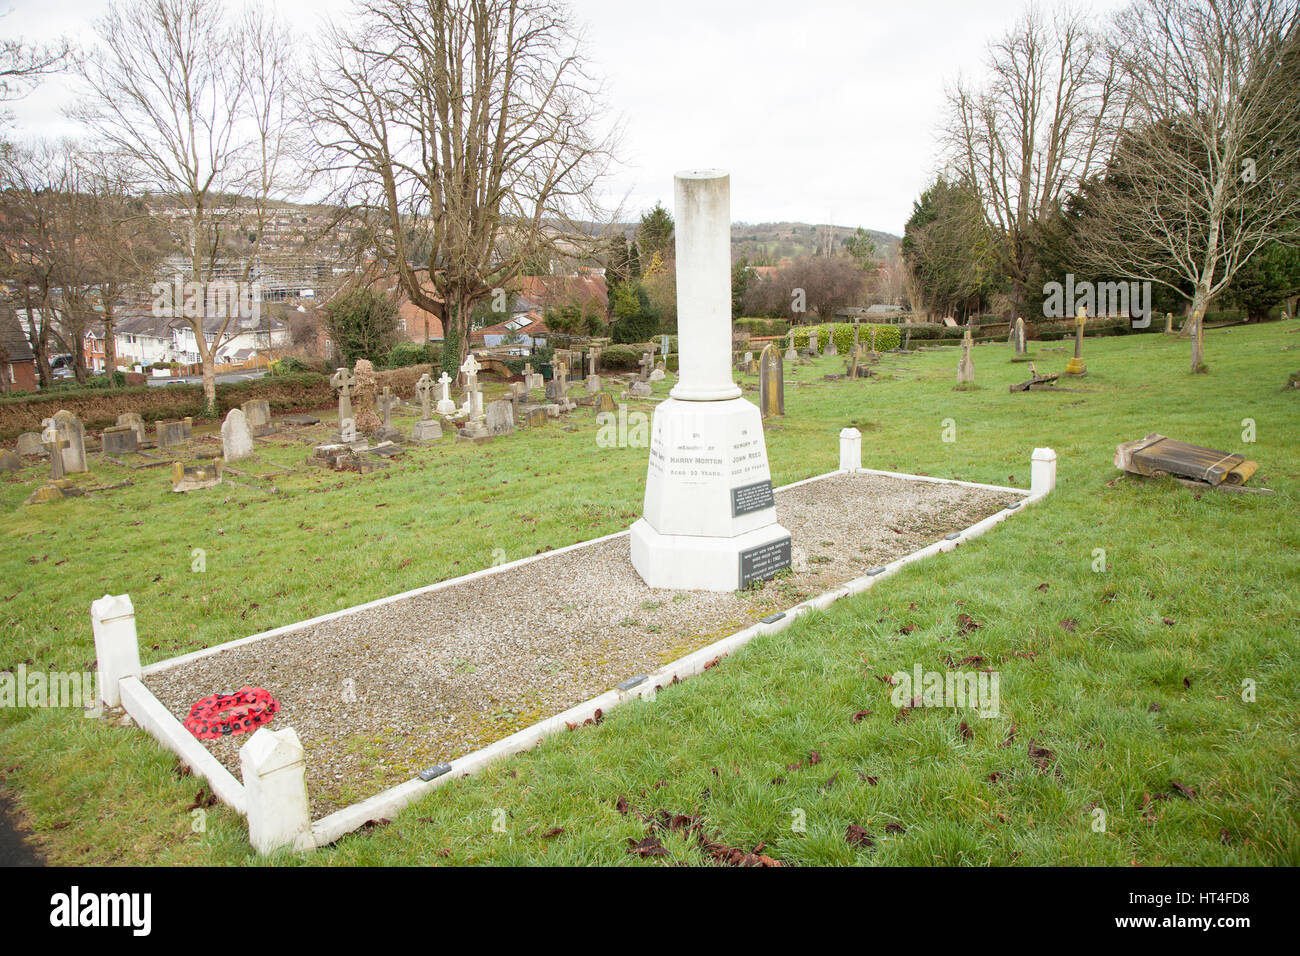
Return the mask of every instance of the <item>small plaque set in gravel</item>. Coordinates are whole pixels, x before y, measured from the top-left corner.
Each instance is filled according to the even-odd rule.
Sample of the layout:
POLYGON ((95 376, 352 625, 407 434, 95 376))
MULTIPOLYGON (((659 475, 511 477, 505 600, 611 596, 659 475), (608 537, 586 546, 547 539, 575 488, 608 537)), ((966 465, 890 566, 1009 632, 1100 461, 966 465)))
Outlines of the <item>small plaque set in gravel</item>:
POLYGON ((739 588, 743 589, 751 583, 770 578, 780 571, 789 568, 792 562, 792 539, 788 536, 783 539, 740 552, 739 557, 739 588))
POLYGON ((756 511, 775 507, 775 500, 770 479, 743 486, 731 488, 732 517, 736 517, 756 511))

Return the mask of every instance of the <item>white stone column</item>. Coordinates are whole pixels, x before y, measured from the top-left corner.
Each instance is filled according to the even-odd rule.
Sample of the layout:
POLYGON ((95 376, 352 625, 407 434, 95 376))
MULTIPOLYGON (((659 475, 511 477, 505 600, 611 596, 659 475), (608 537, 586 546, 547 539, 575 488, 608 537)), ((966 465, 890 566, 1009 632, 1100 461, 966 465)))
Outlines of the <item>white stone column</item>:
POLYGON ((119 682, 126 677, 143 678, 133 605, 128 594, 115 596, 107 595, 91 604, 92 627, 96 651, 99 695, 103 702, 110 707, 120 706, 119 682))
POLYGON ((840 445, 839 470, 845 472, 856 472, 861 470, 861 433, 857 428, 847 427, 840 431, 840 445))
POLYGON ((250 843, 258 853, 266 854, 285 846, 292 846, 311 835, 311 825, 306 780, 305 751, 296 732, 290 727, 276 732, 262 726, 240 749, 240 763, 245 792, 250 843))
POLYGON ((1056 481, 1056 467, 1057 457, 1055 451, 1049 448, 1036 448, 1033 453, 1031 463, 1031 493, 1035 495, 1046 494, 1054 490, 1056 481))
POLYGON ((718 170, 686 170, 675 175, 675 199, 676 291, 678 308, 679 380, 669 393, 673 399, 688 401, 716 401, 740 398, 743 392, 731 376, 731 251, 729 189, 729 175, 718 170))

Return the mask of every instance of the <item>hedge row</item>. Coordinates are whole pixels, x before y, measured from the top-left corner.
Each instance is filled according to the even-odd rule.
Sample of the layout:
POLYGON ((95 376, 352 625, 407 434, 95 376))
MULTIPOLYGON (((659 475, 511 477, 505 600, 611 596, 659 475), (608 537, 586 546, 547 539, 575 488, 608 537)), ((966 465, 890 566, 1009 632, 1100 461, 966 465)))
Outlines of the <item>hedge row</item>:
MULTIPOLYGON (((808 345, 811 331, 817 330, 819 348, 824 351, 827 343, 829 330, 833 328, 835 345, 839 353, 846 354, 851 350, 854 338, 854 325, 850 323, 838 323, 833 326, 828 325, 796 327, 792 341, 796 349, 805 349, 808 345)), ((872 323, 861 323, 858 342, 865 348, 870 348, 874 337, 876 351, 884 351, 899 348, 901 343, 901 334, 898 326, 872 323)))
POLYGON ((733 321, 733 330, 745 332, 752 336, 775 336, 786 335, 791 325, 788 321, 777 319, 749 318, 738 318, 733 321))

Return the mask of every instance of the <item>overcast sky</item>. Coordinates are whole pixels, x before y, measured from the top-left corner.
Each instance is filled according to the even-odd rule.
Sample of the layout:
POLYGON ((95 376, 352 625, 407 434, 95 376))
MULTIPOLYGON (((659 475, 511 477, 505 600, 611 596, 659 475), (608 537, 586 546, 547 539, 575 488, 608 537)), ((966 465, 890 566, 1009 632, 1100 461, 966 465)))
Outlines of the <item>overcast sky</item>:
MULTIPOLYGON (((867 227, 900 234, 914 200, 938 168, 936 130, 943 114, 944 88, 960 75, 980 75, 987 42, 1010 26, 1026 7, 1025 0, 748 0, 742 3, 719 0, 569 0, 577 21, 585 25, 589 58, 607 82, 609 111, 624 124, 622 164, 608 183, 609 199, 624 202, 630 219, 659 200, 671 208, 673 171, 686 168, 719 167, 732 173, 732 219, 751 222, 787 220, 867 227)), ((0 0, 0 8, 13 11, 0 20, 4 36, 35 40, 88 36, 89 24, 107 9, 107 0, 0 0)), ((21 135, 61 135, 76 131, 60 114, 69 99, 68 86, 55 78, 13 108, 21 135)), ((346 15, 351 0, 267 0, 306 36, 318 17, 346 15)), ((1074 6, 1102 16, 1123 4, 1120 0, 1079 0, 1074 6)))

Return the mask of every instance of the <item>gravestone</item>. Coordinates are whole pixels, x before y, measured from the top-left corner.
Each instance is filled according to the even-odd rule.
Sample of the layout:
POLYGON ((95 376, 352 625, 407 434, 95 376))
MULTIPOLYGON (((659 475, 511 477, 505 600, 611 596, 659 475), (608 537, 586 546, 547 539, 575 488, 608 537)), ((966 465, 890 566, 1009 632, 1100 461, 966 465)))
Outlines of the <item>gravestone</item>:
POLYGON ((118 416, 116 422, 116 426, 130 426, 136 431, 137 437, 137 447, 142 446, 146 444, 148 440, 147 430, 143 419, 140 414, 132 412, 127 412, 118 416))
POLYGON ((762 351, 760 358, 760 400, 759 405, 762 419, 784 416, 784 401, 783 360, 780 352, 774 344, 770 343, 762 351))
POLYGON ((600 392, 602 386, 600 376, 595 374, 587 375, 585 384, 587 396, 594 395, 600 392))
POLYGON ((11 472, 17 471, 21 468, 23 463, 21 457, 16 453, 7 449, 0 449, 0 471, 11 472))
POLYGON ((1173 312, 1167 312, 1166 319, 1165 334, 1173 334, 1175 330, 1173 324, 1173 312))
POLYGON ((456 410, 456 403, 450 396, 451 378, 444 370, 437 381, 441 394, 436 406, 438 414, 445 416, 452 416, 456 410))
POLYGON ((808 344, 805 354, 811 357, 816 357, 820 354, 819 347, 819 338, 817 330, 810 330, 808 344))
POLYGON ((1014 352, 1016 357, 1024 357, 1026 353, 1025 327, 1023 318, 1018 316, 1015 321, 1012 332, 1014 352))
POLYGON ((21 456, 44 456, 49 453, 42 442, 41 434, 36 432, 24 432, 18 436, 14 452, 21 456))
POLYGON ((222 424, 221 431, 223 457, 226 462, 238 461, 254 455, 253 435, 245 412, 240 408, 230 410, 222 424))
POLYGON ((589 366, 589 376, 598 375, 600 371, 600 361, 602 349, 599 345, 592 344, 589 348, 588 354, 589 366))
POLYGON ((839 354, 835 339, 835 328, 833 324, 828 331, 826 348, 823 354, 829 356, 836 356, 839 354))
POLYGON ((548 416, 545 406, 531 406, 527 409, 526 416, 526 422, 529 428, 543 426, 548 416))
POLYGON ((729 176, 714 170, 692 170, 675 176, 675 191, 679 377, 668 398, 655 409, 642 517, 630 528, 630 559, 644 582, 651 587, 729 592, 770 577, 790 566, 791 536, 777 521, 760 410, 748 401, 731 376, 731 264, 729 176))
POLYGON ((271 414, 268 399, 256 399, 244 402, 241 407, 245 418, 248 431, 254 436, 263 436, 271 434, 275 429, 271 422, 271 414))
POLYGON ((164 420, 156 423, 156 439, 158 449, 164 449, 181 446, 187 443, 192 435, 192 417, 179 420, 164 420))
POLYGON ((972 341, 971 332, 969 328, 964 333, 962 344, 962 350, 958 368, 957 379, 959 384, 974 383, 974 373, 973 360, 971 354, 972 341))
POLYGON ((793 363, 798 361, 798 355, 793 344, 794 338, 794 330, 793 328, 788 332, 787 339, 787 348, 784 357, 784 361, 793 363))
POLYGON ((486 407, 485 426, 492 435, 498 436, 512 434, 515 429, 515 420, 513 403, 503 400, 490 402, 486 407))
POLYGON ((629 392, 634 397, 651 397, 653 393, 652 387, 648 381, 634 380, 631 384, 629 392))
POLYGON ((612 395, 607 392, 602 392, 598 394, 595 406, 597 415, 603 412, 616 412, 616 404, 612 395))
POLYGON ((52 419, 58 432, 58 437, 61 450, 63 470, 64 474, 84 473, 88 471, 85 449, 84 428, 77 416, 67 410, 58 410, 52 419))
POLYGON ((331 380, 331 385, 339 391, 339 403, 338 418, 341 424, 344 419, 354 419, 352 410, 350 389, 356 384, 355 375, 349 368, 343 367, 337 369, 331 380))
POLYGON ((190 465, 177 461, 173 463, 172 479, 173 483, 172 491, 179 493, 214 487, 222 482, 222 459, 217 459, 213 461, 190 465))
POLYGON ((466 402, 462 409, 472 423, 481 428, 484 415, 482 394, 480 390, 477 375, 482 367, 475 357, 471 352, 460 367, 460 372, 465 376, 466 384, 466 402))
POLYGON ((101 435, 102 453, 107 456, 113 456, 137 452, 139 446, 137 430, 128 424, 104 429, 101 435))
MULTIPOLYGON (((432 417, 432 396, 434 385, 433 379, 429 373, 424 373, 416 384, 416 391, 421 407, 421 417, 413 427, 412 440, 418 442, 426 442, 438 439, 442 436, 441 424, 432 417)), ((444 373, 443 378, 450 380, 444 373)))
POLYGON ((666 379, 666 372, 661 362, 650 373, 648 381, 652 383, 666 379))
POLYGON ((384 386, 380 402, 382 413, 382 424, 375 434, 376 442, 396 442, 400 440, 401 434, 399 430, 392 425, 391 415, 395 399, 389 386, 384 386))
POLYGON ((1073 356, 1067 364, 1065 374, 1076 376, 1082 376, 1086 374, 1086 367, 1082 355, 1082 346, 1087 318, 1087 311, 1085 306, 1079 306, 1076 316, 1076 331, 1073 356))
POLYGON ((648 381, 650 372, 653 366, 654 362, 652 351, 643 352, 638 362, 640 370, 639 374, 642 381, 648 381))
POLYGON ((358 434, 355 419, 348 417, 341 420, 339 434, 339 439, 341 443, 350 445, 358 442, 358 434))
POLYGON ((46 418, 43 422, 42 440, 46 448, 50 461, 50 477, 52 481, 58 481, 64 478, 65 473, 64 464, 63 450, 69 443, 66 438, 62 438, 54 418, 46 418))
POLYGON ((912 330, 909 325, 905 330, 904 338, 902 347, 904 351, 910 350, 910 339, 912 332, 912 330))

